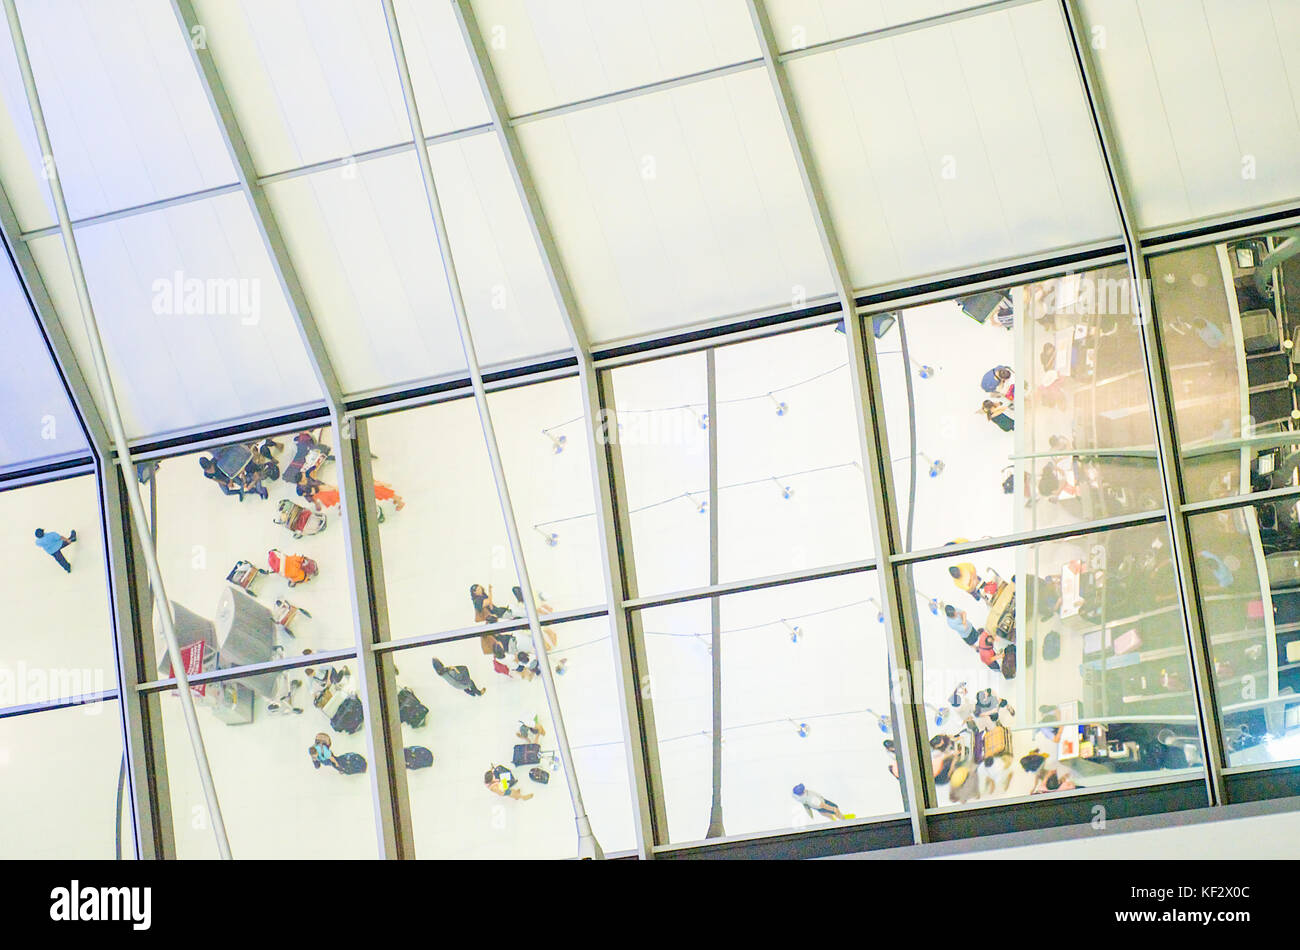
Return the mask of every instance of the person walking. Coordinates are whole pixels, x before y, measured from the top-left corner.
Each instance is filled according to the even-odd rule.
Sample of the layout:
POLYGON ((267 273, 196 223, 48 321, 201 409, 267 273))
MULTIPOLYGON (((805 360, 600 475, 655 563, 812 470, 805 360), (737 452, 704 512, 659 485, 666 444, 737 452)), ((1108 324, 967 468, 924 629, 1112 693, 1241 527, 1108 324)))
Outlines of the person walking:
POLYGON ((436 657, 431 660, 434 672, 448 684, 472 697, 478 697, 485 693, 487 689, 477 687, 472 678, 467 667, 463 665, 447 667, 436 657))
POLYGON ((951 605, 945 605, 943 611, 947 623, 968 646, 974 646, 979 637, 980 631, 970 621, 967 613, 951 605))
POLYGON ((66 537, 60 535, 56 532, 47 532, 43 529, 37 528, 35 532, 35 544, 52 557, 63 569, 67 573, 71 573, 71 565, 61 552, 64 547, 76 542, 77 538, 75 529, 66 537))
POLYGON ((792 790, 793 797, 803 806, 811 819, 816 813, 831 819, 843 819, 851 817, 842 813, 838 805, 828 800, 818 793, 807 788, 803 783, 798 783, 792 790))

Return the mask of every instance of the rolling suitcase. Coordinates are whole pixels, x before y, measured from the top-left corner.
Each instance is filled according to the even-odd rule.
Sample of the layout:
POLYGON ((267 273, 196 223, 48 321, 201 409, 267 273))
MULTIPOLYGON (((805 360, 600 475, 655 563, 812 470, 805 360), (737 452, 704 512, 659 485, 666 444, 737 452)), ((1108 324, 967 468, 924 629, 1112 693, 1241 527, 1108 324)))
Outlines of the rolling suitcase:
POLYGON ((357 696, 349 694, 343 700, 330 720, 331 728, 340 733, 349 734, 355 733, 360 730, 364 720, 363 705, 357 696))
POLYGON ((545 770, 539 767, 533 767, 528 770, 528 775, 531 780, 540 784, 547 784, 549 781, 549 773, 545 770))
POLYGON ((540 763, 540 744, 518 744, 514 746, 512 764, 516 766, 529 765, 534 765, 540 763))
POLYGON ((367 769, 367 763, 364 757, 357 753, 343 753, 337 755, 338 765, 338 771, 342 774, 357 774, 364 773, 367 769))
POLYGON ((1011 753, 1011 737, 1009 729, 1004 725, 999 724, 982 732, 977 739, 977 758, 981 760, 1011 753))
POLYGON ((429 710, 427 706, 420 702, 414 693, 410 688, 403 687, 398 694, 399 717, 401 722, 413 728, 423 727, 426 723, 429 710))
POLYGON ((412 770, 432 767, 434 760, 434 756, 430 750, 421 746, 409 746, 404 748, 404 757, 405 767, 412 770))

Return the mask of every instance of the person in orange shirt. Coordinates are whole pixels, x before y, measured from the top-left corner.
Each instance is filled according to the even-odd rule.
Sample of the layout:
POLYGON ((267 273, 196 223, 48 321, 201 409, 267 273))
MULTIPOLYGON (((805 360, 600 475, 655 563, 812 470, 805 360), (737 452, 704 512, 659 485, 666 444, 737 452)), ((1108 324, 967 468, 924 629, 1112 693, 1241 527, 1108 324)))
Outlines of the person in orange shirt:
MULTIPOLYGON (((300 488, 299 494, 314 505, 316 510, 320 511, 324 508, 334 508, 340 503, 340 493, 338 488, 332 485, 320 484, 319 487, 309 487, 304 490, 300 488)), ((375 497, 377 501, 392 501, 395 509, 400 511, 404 506, 404 501, 389 484, 375 480, 375 497)))

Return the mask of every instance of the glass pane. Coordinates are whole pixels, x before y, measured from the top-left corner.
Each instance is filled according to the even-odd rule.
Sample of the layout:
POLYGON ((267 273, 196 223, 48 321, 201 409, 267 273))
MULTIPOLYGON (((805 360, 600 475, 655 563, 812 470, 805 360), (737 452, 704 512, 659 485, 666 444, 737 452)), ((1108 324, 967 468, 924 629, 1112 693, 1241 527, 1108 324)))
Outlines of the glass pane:
POLYGON ((712 688, 713 617, 709 599, 647 609, 641 615, 649 664, 659 756, 671 842, 694 841, 710 836, 799 828, 828 821, 896 814, 905 808, 885 742, 892 736, 889 669, 886 640, 876 604, 877 581, 873 572, 720 597, 717 635, 721 651, 721 695, 712 688), (713 781, 714 708, 721 708, 721 784, 713 781), (719 813, 722 827, 710 826, 719 813))
MULTIPOLYGON (((321 400, 321 392, 304 344, 244 195, 231 194, 78 229, 77 240, 128 437, 149 437, 298 408, 321 400)), ((75 289, 59 235, 34 240, 30 245, 80 366, 93 366, 75 289)))
MULTIPOLYGON (((107 3, 90 0, 25 0, 19 5, 21 22, 70 213, 74 219, 233 183, 238 178, 187 44, 186 36, 169 4, 158 0, 117 0, 107 3)), ((6 25, 3 43, 11 45, 6 25)))
POLYGON ((0 469, 55 460, 89 452, 84 437, 17 276, 6 259, 0 263, 0 330, 4 334, 5 346, 0 349, 0 404, 6 408, 0 424, 0 469))
POLYGON ((905 574, 915 590, 914 622, 919 629, 923 656, 923 683, 934 779, 940 804, 955 804, 1136 781, 1201 767, 1196 709, 1166 527, 1159 523, 912 564, 905 574))
POLYGON ((868 505, 849 379, 846 339, 829 326, 721 348, 715 351, 717 419, 708 423, 708 364, 705 354, 692 354, 617 368, 610 373, 620 429, 618 435, 628 494, 639 592, 642 596, 710 584, 709 438, 717 435, 719 582, 723 582, 865 559, 875 555, 867 515, 868 505))
MULTIPOLYGON (((323 712, 306 700, 303 713, 271 713, 264 698, 251 689, 254 679, 204 685, 196 700, 198 721, 233 857, 243 859, 299 859, 333 861, 377 857, 372 785, 368 771, 349 774, 330 766, 315 767, 315 735, 323 733, 335 758, 348 764, 365 759, 364 733, 345 734, 336 730, 323 712)), ((177 858, 208 859, 217 857, 215 839, 176 690, 168 690, 155 700, 161 720, 177 858)), ((305 682, 294 691, 304 698, 315 684, 299 669, 283 675, 305 682)), ((347 678, 339 686, 346 693, 347 678)))
POLYGON ((694 73, 760 56, 757 42, 745 5, 737 0, 643 0, 613 4, 592 0, 526 4, 501 0, 473 0, 474 11, 513 116, 694 73))
MULTIPOLYGON (((564 858, 577 856, 577 840, 572 808, 565 784, 565 766, 557 749, 554 726, 540 678, 513 661, 504 676, 493 668, 507 669, 482 648, 493 638, 488 635, 393 653, 392 657, 399 685, 410 690, 428 710, 424 725, 403 724, 403 743, 432 753, 432 767, 415 766, 424 753, 409 752, 408 783, 417 853, 420 858, 564 858), (495 769, 493 784, 487 787, 484 774, 495 769), (534 746, 517 755, 519 746, 534 746)), ((585 802, 595 835, 607 852, 635 847, 626 759, 608 623, 604 618, 543 628, 556 652, 551 660, 585 802)))
POLYGON ((1300 439, 1294 434, 1300 415, 1296 408, 1296 376, 1291 309, 1300 303, 1300 240, 1290 233, 1273 233, 1176 251, 1149 259, 1154 305, 1168 364, 1179 447, 1184 459, 1184 481, 1189 502, 1295 485, 1300 439))
POLYGON ((519 134, 593 343, 640 336, 764 308, 790 309, 833 290, 816 228, 772 91, 764 71, 756 69, 520 125, 519 134))
POLYGON ((789 73, 854 285, 864 288, 1117 237, 1120 231, 1067 36, 1055 4, 1037 2, 789 61, 789 73))
POLYGON ((468 627, 479 621, 524 617, 524 606, 511 590, 518 584, 477 409, 472 399, 464 398, 376 417, 367 421, 376 479, 390 485, 404 501, 400 513, 395 510, 396 501, 382 505, 386 513, 379 530, 391 630, 394 639, 468 627), (481 587, 485 597, 470 588, 481 587))
MULTIPOLYGON (((0 769, 3 773, 5 790, 0 802, 0 857, 7 859, 111 860, 118 855, 117 790, 123 760, 119 708, 115 700, 40 712, 0 719, 0 769)), ((128 813, 124 813, 121 828, 120 854, 132 858, 134 846, 128 813)))
POLYGON ((1083 0, 1082 9, 1090 34, 1104 40, 1093 44, 1103 91, 1118 140, 1120 159, 1129 177, 1139 226, 1153 228, 1293 199, 1300 190, 1300 170, 1293 158, 1300 150, 1300 54, 1288 39, 1300 35, 1300 7, 1289 0, 1256 0, 1248 4, 1225 0, 1189 4, 1170 0, 1083 0))
POLYGON ((1078 523, 1119 514, 1158 510, 1163 504, 1154 451, 1148 386, 1139 328, 1132 319, 1125 268, 1112 267, 930 304, 875 318, 897 501, 907 549, 923 549, 957 541, 1078 523))
MULTIPOLYGON (((156 545, 167 593, 177 609, 180 645, 204 641, 204 667, 226 668, 257 663, 311 649, 342 649, 355 645, 351 595, 338 501, 337 474, 327 428, 227 444, 212 451, 169 458, 141 470, 145 504, 156 511, 156 545), (298 486, 313 493, 309 499, 298 492, 298 486)), ((170 665, 158 631, 159 676, 170 675, 170 665)))
POLYGON ((1296 495, 1278 501, 1194 516, 1189 519, 1199 595, 1210 644, 1210 657, 1230 766, 1300 760, 1300 537, 1296 495))
POLYGON ((0 632, 0 686, 0 706, 17 705, 116 689, 113 631, 108 601, 97 492, 94 477, 85 476, 0 492, 0 521, 8 526, 0 550, 0 559, 7 567, 0 575, 0 597, 6 621, 0 632))
POLYGON ((534 589, 542 601, 559 611, 605 604, 606 595, 590 457, 578 379, 570 378, 491 393, 488 402, 502 456, 505 473, 534 589))

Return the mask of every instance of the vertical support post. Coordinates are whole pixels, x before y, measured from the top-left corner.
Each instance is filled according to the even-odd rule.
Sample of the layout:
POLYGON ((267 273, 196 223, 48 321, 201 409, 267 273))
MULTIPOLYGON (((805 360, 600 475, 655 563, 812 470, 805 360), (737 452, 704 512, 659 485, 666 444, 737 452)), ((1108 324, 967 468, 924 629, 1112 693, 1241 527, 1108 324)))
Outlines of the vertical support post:
MULTIPOLYGON (((202 31, 192 0, 172 0, 173 10, 239 178, 240 184, 327 404, 340 474, 340 517, 345 528, 344 543, 356 647, 358 655, 359 692, 365 709, 367 749, 373 766, 369 773, 375 805, 377 839, 382 857, 410 857, 412 848, 404 772, 394 772, 395 750, 388 745, 393 734, 386 727, 388 712, 374 704, 396 694, 385 689, 381 668, 370 658, 377 631, 387 629, 386 604, 368 585, 367 567, 378 555, 377 545, 367 551, 367 527, 359 521, 368 513, 374 516, 373 487, 369 498, 362 492, 355 445, 350 444, 354 433, 354 420, 347 416, 343 390, 268 197, 258 175, 251 154, 208 43, 196 44, 191 39, 202 31)), ((363 461, 368 470, 369 455, 366 451, 363 461)))
POLYGON ((366 420, 349 416, 333 429, 336 434, 336 464, 340 479, 340 504, 352 507, 342 513, 347 538, 345 546, 353 587, 359 690, 367 715, 366 744, 375 771, 372 790, 377 836, 381 856, 407 860, 415 857, 408 784, 402 755, 403 743, 397 699, 398 690, 390 654, 375 653, 374 644, 391 640, 387 604, 370 447, 366 420))
MULTIPOLYGON (((710 600, 711 628, 711 645, 710 650, 712 685, 712 793, 709 825, 705 837, 710 838, 724 836, 722 796, 722 657, 720 598, 714 595, 710 600)), ((711 586, 718 584, 720 579, 719 551, 718 444, 716 351, 711 348, 706 351, 706 370, 708 445, 708 486, 710 569, 709 582, 711 586)))
POLYGON ((1059 0, 1059 10, 1073 51, 1099 149, 1105 165, 1112 198, 1121 227, 1129 271, 1130 299, 1142 329, 1143 350, 1154 421, 1156 451, 1171 539, 1171 554, 1189 654, 1204 763, 1207 794, 1211 805, 1225 804, 1226 796, 1223 771, 1226 761, 1218 699, 1214 690, 1208 642, 1197 589, 1187 519, 1181 508, 1186 502, 1177 443, 1173 394, 1169 384, 1168 362, 1155 320, 1145 259, 1135 217, 1132 192, 1111 125, 1086 28, 1076 0, 1059 0))
POLYGON ((928 757, 920 678, 912 672, 920 667, 920 645, 907 620, 913 605, 899 581, 898 569, 890 560, 900 552, 896 517, 890 499, 894 497, 888 440, 884 422, 884 404, 874 334, 865 334, 842 251, 787 74, 779 59, 779 52, 764 0, 747 0, 769 76, 842 309, 849 348, 850 377, 860 441, 862 459, 871 504, 870 519, 880 567, 877 571, 891 664, 898 688, 894 698, 902 728, 900 779, 909 808, 915 844, 927 843, 929 837, 925 811, 928 788, 921 765, 928 757))

